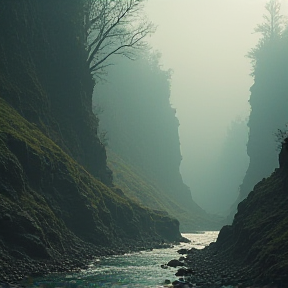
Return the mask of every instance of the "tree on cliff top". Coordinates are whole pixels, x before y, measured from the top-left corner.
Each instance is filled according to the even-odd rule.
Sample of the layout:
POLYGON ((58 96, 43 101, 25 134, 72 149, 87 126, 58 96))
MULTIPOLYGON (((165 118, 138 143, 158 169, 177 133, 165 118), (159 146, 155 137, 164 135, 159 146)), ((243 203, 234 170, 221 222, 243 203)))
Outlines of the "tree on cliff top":
POLYGON ((255 48, 252 49, 246 56, 251 59, 252 67, 253 65, 253 70, 252 74, 253 76, 256 68, 257 62, 261 57, 261 53, 268 45, 272 43, 276 43, 281 37, 286 25, 285 17, 280 13, 281 7, 281 3, 277 0, 270 0, 265 6, 267 13, 263 15, 264 23, 258 24, 254 30, 255 33, 261 33, 262 37, 260 38, 258 43, 255 48))
POLYGON ((147 46, 143 40, 146 36, 154 31, 154 27, 152 23, 148 21, 144 15, 143 17, 143 0, 127 0, 123 1, 105 0, 101 1, 97 0, 89 0, 86 2, 85 13, 85 28, 87 35, 87 39, 88 61, 91 73, 101 73, 105 67, 112 65, 105 61, 113 55, 122 55, 127 57, 130 59, 134 59, 136 50, 142 49, 147 46))
POLYGON ((266 40, 274 38, 280 36, 283 30, 284 26, 283 27, 284 21, 283 23, 284 16, 280 14, 281 6, 281 5, 278 1, 274 0, 270 0, 265 6, 266 10, 268 11, 268 15, 263 15, 264 20, 265 20, 262 24, 258 24, 256 28, 255 27, 255 32, 259 32, 262 33, 264 40, 266 40))

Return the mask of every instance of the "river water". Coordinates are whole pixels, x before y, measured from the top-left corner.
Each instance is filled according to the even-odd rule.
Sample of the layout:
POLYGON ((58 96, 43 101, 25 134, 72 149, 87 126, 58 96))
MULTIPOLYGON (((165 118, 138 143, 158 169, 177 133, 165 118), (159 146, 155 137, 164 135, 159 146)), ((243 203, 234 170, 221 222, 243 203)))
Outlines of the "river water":
POLYGON ((178 278, 174 275, 178 269, 170 267, 166 269, 161 268, 161 265, 166 263, 173 259, 179 259, 180 255, 176 251, 183 248, 193 248, 201 249, 215 241, 219 232, 210 231, 197 234, 181 234, 192 242, 190 243, 182 243, 173 247, 165 249, 154 249, 151 251, 144 251, 135 253, 98 258, 90 264, 89 268, 78 273, 72 274, 62 274, 52 275, 43 279, 35 279, 30 283, 29 287, 43 287, 47 288, 66 287, 73 288, 96 287, 105 287, 114 288, 118 287, 156 288, 164 287, 164 283, 166 279, 172 282, 178 278))

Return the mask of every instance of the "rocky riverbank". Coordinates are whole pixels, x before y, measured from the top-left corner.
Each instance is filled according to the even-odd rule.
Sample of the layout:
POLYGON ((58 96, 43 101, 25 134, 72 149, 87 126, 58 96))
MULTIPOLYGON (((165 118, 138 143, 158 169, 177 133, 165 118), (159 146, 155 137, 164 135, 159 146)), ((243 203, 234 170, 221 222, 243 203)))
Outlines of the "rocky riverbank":
POLYGON ((183 255, 177 260, 175 259, 166 264, 173 267, 179 266, 180 267, 175 275, 180 278, 170 284, 171 287, 184 288, 192 287, 203 288, 221 288, 225 287, 234 288, 262 288, 284 288, 288 286, 279 280, 273 280, 258 278, 254 271, 249 269, 249 266, 245 265, 236 259, 234 259, 228 255, 219 252, 214 242, 207 247, 201 250, 193 248, 189 250, 183 249, 179 250, 178 252, 183 255))
MULTIPOLYGON (((135 243, 131 242, 129 244, 110 247, 98 247, 79 241, 78 245, 73 246, 63 255, 59 255, 59 257, 45 261, 39 261, 30 258, 26 255, 22 255, 22 259, 14 259, 7 257, 0 259, 0 288, 14 286, 20 287, 22 286, 27 287, 33 278, 41 277, 53 273, 60 273, 77 272, 83 269, 87 269, 89 264, 96 258, 103 256, 117 255, 146 250, 151 250, 157 248, 163 249, 171 247, 174 244, 179 244, 178 242, 170 243, 164 243, 160 240, 151 239, 150 241, 140 242, 135 243)), ((184 243, 186 240, 184 237, 183 239, 184 243)))
POLYGON ((283 144, 279 157, 279 167, 267 178, 263 178, 260 182, 256 184, 253 190, 238 206, 238 211, 235 216, 232 225, 223 226, 219 234, 216 243, 211 244, 203 250, 192 249, 188 251, 181 251, 187 253, 186 257, 181 257, 180 259, 185 268, 179 269, 177 276, 182 277, 184 281, 175 282, 173 287, 183 287, 191 285, 195 283, 200 287, 212 287, 216 288, 229 285, 232 287, 267 287, 288 288, 288 248, 287 244, 288 240, 288 219, 287 215, 288 199, 287 195, 288 179, 287 175, 288 167, 288 137, 283 144))

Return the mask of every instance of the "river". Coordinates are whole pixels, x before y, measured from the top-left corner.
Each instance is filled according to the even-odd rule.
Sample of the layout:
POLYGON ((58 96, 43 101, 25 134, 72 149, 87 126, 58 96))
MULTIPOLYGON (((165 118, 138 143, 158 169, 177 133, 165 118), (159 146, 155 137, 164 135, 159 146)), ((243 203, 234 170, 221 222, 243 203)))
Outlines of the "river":
POLYGON ((156 288, 164 287, 164 282, 166 279, 172 282, 178 278, 174 275, 178 270, 175 268, 169 267, 166 269, 161 268, 162 265, 173 259, 178 259, 181 255, 176 252, 182 248, 194 248, 201 249, 215 241, 219 232, 211 231, 201 233, 183 234, 182 235, 192 241, 189 243, 182 243, 173 247, 165 249, 154 249, 151 251, 144 251, 135 253, 98 258, 89 265, 89 268, 78 273, 72 274, 61 274, 51 275, 48 277, 40 279, 31 279, 26 287, 42 287, 46 288, 67 287, 71 288, 102 287, 117 288, 124 287, 128 288, 132 287, 143 288, 156 288))

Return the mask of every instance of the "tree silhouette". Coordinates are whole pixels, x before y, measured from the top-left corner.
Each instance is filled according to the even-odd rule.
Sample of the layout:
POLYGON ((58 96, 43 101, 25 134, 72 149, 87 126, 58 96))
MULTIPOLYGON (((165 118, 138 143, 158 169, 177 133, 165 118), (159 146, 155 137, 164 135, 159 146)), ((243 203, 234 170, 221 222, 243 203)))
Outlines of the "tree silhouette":
POLYGON ((261 56, 261 52, 267 47, 271 44, 276 43, 281 37, 285 27, 285 17, 281 13, 281 3, 277 0, 270 0, 265 6, 267 13, 263 15, 264 23, 258 24, 254 30, 255 33, 261 33, 262 37, 260 38, 258 43, 255 48, 248 52, 247 57, 251 59, 253 70, 252 75, 254 76, 255 71, 257 62, 261 56))
POLYGON ((264 14, 263 17, 265 21, 262 24, 258 24, 256 28, 255 27, 255 32, 257 32, 262 33, 264 41, 265 40, 266 40, 281 36, 281 34, 283 30, 284 21, 284 16, 280 14, 281 6, 280 2, 279 2, 275 0, 271 0, 265 5, 266 11, 267 9, 268 15, 264 14))
POLYGON ((105 61, 113 55, 122 55, 131 59, 135 59, 136 51, 145 48, 147 44, 142 40, 150 33, 154 32, 155 28, 153 24, 147 20, 143 12, 143 0, 125 0, 121 1, 107 0, 89 0, 86 2, 85 13, 85 29, 87 33, 87 39, 88 61, 91 73, 95 74, 103 72, 103 69, 112 64, 105 61))

